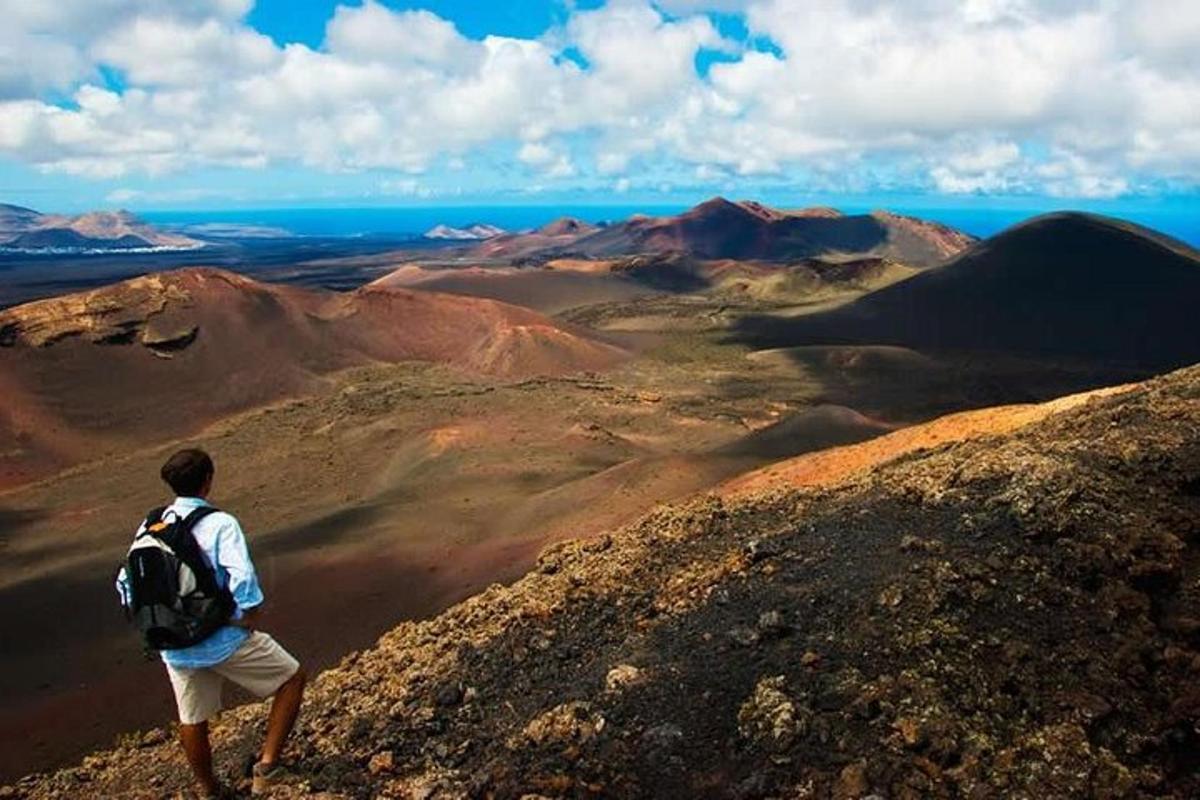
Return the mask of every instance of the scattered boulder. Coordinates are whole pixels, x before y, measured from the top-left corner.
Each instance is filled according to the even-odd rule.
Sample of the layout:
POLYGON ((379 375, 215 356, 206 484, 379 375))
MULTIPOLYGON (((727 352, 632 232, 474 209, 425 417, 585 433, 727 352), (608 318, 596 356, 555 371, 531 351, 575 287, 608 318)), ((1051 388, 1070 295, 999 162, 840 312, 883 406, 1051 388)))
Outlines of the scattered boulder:
POLYGON ((462 703, 464 698, 464 687, 459 683, 456 682, 444 685, 437 693, 435 698, 437 705, 444 707, 451 707, 456 706, 462 703))
POLYGON ((762 679, 758 682, 752 695, 740 708, 738 714, 738 729, 742 736, 762 748, 773 751, 787 750, 799 736, 803 736, 807 731, 809 715, 804 708, 798 706, 786 692, 786 678, 781 675, 762 679))
POLYGON ((683 731, 676 725, 669 723, 664 723, 646 729, 640 738, 641 743, 652 751, 661 751, 672 750, 682 742, 684 737, 683 731))
POLYGON ((778 543, 768 539, 751 539, 744 545, 743 550, 745 557, 751 564, 779 556, 781 552, 778 543))
POLYGON ((368 770, 373 775, 377 775, 390 772, 394 769, 395 761, 393 753, 389 750, 378 753, 371 758, 368 764, 368 770))
POLYGON ((645 678, 643 670, 629 664, 623 664, 615 667, 608 672, 605 679, 605 688, 611 692, 618 692, 644 682, 645 678))
POLYGON ((732 629, 728 632, 728 636, 738 645, 744 647, 751 647, 755 645, 759 642, 760 636, 754 629, 744 626, 739 626, 732 629))
POLYGON ((561 704, 532 719, 524 728, 523 735, 526 740, 538 745, 554 744, 571 745, 589 742, 603 731, 606 723, 603 716, 593 711, 589 703, 578 701, 561 704))
POLYGON ((900 544, 900 550, 909 553, 940 553, 943 549, 941 542, 934 540, 926 539, 909 534, 902 537, 900 544))
POLYGON ((784 636, 790 631, 791 627, 786 621, 782 613, 778 611, 768 611, 760 615, 756 627, 758 632, 764 638, 776 638, 784 636))
POLYGON ((863 800, 871 788, 867 778, 867 765, 865 761, 859 761, 848 765, 842 769, 833 789, 833 800, 863 800))

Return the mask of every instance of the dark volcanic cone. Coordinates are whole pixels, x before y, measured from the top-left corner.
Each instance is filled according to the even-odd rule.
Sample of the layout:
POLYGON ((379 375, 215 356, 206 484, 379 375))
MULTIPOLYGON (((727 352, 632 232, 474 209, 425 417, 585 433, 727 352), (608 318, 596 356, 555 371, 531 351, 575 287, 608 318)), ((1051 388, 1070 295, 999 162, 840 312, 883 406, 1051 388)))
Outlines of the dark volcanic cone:
POLYGON ((901 345, 921 349, 1100 360, 1158 370, 1191 363, 1200 357, 1200 325, 1196 325, 1195 310, 1200 301, 1200 255, 1184 245, 1129 223, 1076 212, 1042 216, 984 241, 946 265, 921 273, 836 310, 792 320, 751 319, 741 322, 740 335, 760 346, 860 343, 901 345))

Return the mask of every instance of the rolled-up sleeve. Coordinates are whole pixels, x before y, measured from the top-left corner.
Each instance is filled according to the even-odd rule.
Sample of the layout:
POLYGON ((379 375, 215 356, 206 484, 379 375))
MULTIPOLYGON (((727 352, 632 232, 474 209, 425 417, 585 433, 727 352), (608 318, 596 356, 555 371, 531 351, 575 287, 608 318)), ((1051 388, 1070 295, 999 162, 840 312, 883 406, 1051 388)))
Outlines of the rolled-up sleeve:
POLYGON ((218 537, 217 556, 218 564, 228 575, 228 587, 239 609, 248 610, 261 604, 264 599, 254 566, 251 559, 243 530, 235 518, 225 514, 218 537))

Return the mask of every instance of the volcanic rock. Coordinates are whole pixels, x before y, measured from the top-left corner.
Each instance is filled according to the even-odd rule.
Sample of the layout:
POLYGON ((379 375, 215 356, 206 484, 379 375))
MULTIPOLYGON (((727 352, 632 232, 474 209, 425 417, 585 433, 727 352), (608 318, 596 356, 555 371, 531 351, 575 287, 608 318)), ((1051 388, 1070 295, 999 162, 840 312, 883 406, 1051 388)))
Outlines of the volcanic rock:
MULTIPOLYGON (((604 548, 587 541, 555 545, 556 573, 533 572, 510 587, 495 586, 431 620, 402 624, 364 652, 315 678, 287 756, 312 787, 348 797, 386 796, 422 786, 434 797, 842 797, 1002 797, 1191 798, 1200 796, 1196 621, 1200 613, 1200 367, 1192 367, 1050 412, 1018 429, 911 451, 825 485, 788 487, 730 497, 708 496, 663 509, 611 534, 604 548), (794 630, 767 646, 732 648, 724 632, 782 608, 794 630), (608 692, 605 679, 614 666, 642 663, 650 652, 656 661, 635 691, 608 692), (452 683, 478 688, 487 701, 449 708, 430 705, 432 688, 452 683), (776 555, 751 564, 745 554, 749 541, 771 542, 776 555), (899 550, 905 535, 940 543, 942 550, 899 550), (386 750, 393 754, 392 772, 372 774, 370 760, 386 750)), ((189 769, 173 740, 146 748, 128 742, 79 767, 27 779, 12 790, 29 799, 119 796, 131 786, 165 797, 189 785, 189 769)), ((217 754, 229 761, 260 746, 261 705, 228 711, 212 728, 217 754)))

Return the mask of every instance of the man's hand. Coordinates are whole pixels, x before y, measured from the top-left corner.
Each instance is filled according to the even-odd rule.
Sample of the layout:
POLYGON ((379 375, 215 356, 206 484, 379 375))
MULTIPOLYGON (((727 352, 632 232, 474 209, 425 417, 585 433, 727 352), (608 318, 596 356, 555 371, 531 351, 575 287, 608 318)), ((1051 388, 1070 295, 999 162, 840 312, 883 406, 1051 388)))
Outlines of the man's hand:
POLYGON ((243 611, 240 619, 230 619, 229 624, 234 626, 243 628, 250 631, 256 630, 260 628, 264 615, 262 611, 262 606, 258 606, 243 611))

